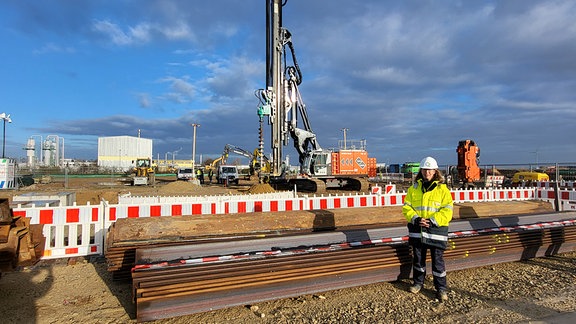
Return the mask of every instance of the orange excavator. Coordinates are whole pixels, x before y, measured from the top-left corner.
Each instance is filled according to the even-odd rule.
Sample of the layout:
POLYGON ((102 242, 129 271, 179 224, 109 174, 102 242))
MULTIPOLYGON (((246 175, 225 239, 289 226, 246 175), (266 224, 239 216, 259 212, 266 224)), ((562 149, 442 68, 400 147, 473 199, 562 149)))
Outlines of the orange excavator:
POLYGON ((462 184, 462 188, 467 189, 465 188, 475 187, 474 182, 479 181, 481 177, 481 173, 478 164, 478 159, 480 155, 480 149, 473 140, 460 140, 457 148, 458 162, 457 169, 458 179, 462 184))

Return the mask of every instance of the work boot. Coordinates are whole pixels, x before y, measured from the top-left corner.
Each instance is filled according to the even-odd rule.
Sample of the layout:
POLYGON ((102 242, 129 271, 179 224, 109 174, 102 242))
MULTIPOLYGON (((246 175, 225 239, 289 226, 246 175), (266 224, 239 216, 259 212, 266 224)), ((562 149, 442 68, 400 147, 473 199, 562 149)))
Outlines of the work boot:
POLYGON ((442 290, 437 292, 437 296, 438 300, 442 301, 446 301, 448 300, 448 296, 447 292, 442 290))
POLYGON ((419 284, 415 284, 413 285, 409 288, 409 290, 410 292, 415 294, 419 292, 420 292, 420 291, 422 287, 423 286, 419 284))

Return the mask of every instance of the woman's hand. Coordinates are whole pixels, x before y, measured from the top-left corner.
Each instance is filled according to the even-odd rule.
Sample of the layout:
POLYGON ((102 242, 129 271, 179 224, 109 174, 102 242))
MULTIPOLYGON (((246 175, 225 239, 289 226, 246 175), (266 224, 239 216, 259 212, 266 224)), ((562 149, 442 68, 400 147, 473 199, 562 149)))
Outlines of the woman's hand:
POLYGON ((419 226, 420 225, 422 227, 429 228, 430 226, 430 222, 429 220, 424 218, 420 218, 419 226))

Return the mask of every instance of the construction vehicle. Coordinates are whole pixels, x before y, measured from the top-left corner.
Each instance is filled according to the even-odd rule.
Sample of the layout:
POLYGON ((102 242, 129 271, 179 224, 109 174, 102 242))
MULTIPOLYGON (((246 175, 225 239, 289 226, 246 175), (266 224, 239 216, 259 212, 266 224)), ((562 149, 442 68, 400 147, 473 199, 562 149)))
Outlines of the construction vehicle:
MULTIPOLYGON (((270 163, 266 156, 261 156, 259 150, 255 149, 253 153, 251 153, 243 149, 228 143, 225 147, 225 154, 226 158, 230 153, 232 153, 243 156, 249 159, 250 175, 255 176, 265 177, 269 173, 270 167, 270 163)), ((226 163, 226 159, 224 159, 224 163, 226 163)))
POLYGON ((224 154, 222 155, 226 157, 222 161, 222 163, 225 164, 227 163, 227 158, 229 154, 234 153, 234 154, 246 157, 250 162, 250 173, 251 175, 255 173, 254 166, 253 168, 252 162, 254 158, 253 154, 239 147, 235 146, 231 144, 226 144, 224 150, 224 154))
POLYGON ((466 139, 459 141, 458 146, 456 150, 458 158, 457 171, 458 181, 460 182, 463 189, 475 187, 475 182, 479 181, 481 177, 481 171, 478 165, 478 161, 480 154, 480 149, 473 140, 466 139))
POLYGON ((270 168, 270 184, 277 188, 282 187, 292 188, 296 186, 296 190, 314 192, 331 187, 353 190, 364 190, 368 188, 368 176, 376 173, 376 158, 369 158, 364 145, 356 149, 344 149, 326 150, 321 147, 311 126, 307 111, 298 88, 302 81, 302 74, 298 65, 293 46, 291 33, 282 26, 282 8, 284 0, 267 0, 266 25, 266 89, 257 90, 257 96, 260 101, 258 113, 260 123, 259 156, 264 157, 263 123, 266 116, 271 129, 271 142, 272 156, 270 168), (282 147, 288 145, 290 136, 298 154, 300 169, 296 177, 288 177, 282 147))
POLYGON ((181 180, 188 181, 194 179, 194 172, 192 168, 179 168, 177 172, 177 180, 181 180))
POLYGON ((209 164, 204 167, 208 170, 211 170, 215 171, 216 170, 218 165, 222 163, 222 160, 226 157, 223 155, 219 157, 218 158, 213 160, 210 164, 209 164))
POLYGON ((255 149, 253 153, 250 165, 250 171, 251 175, 257 175, 261 181, 259 182, 269 182, 269 177, 271 165, 270 162, 266 156, 262 154, 262 153, 259 149, 255 149))
POLYGON ((521 171, 517 172, 513 175, 511 185, 514 187, 526 187, 532 186, 539 182, 549 182, 549 175, 545 173, 530 171, 521 171))
POLYGON ((401 173, 402 173, 406 176, 411 177, 417 175, 420 169, 420 163, 418 162, 406 162, 402 165, 401 169, 401 173))
POLYGON ((137 185, 153 185, 155 182, 155 173, 154 169, 152 165, 152 160, 149 158, 138 158, 132 163, 135 163, 135 167, 132 170, 132 185, 136 186, 137 185))
POLYGON ((270 168, 270 164, 268 160, 265 156, 261 157, 258 149, 255 149, 253 153, 238 147, 231 144, 226 144, 223 151, 222 155, 216 159, 206 166, 207 169, 210 169, 218 173, 219 168, 217 167, 220 165, 225 165, 227 162, 228 156, 232 153, 249 158, 250 176, 258 176, 262 178, 265 178, 269 172, 270 168))
POLYGON ((218 183, 227 185, 230 184, 234 184, 238 185, 239 181, 239 174, 237 166, 231 165, 219 165, 217 170, 216 177, 218 183))

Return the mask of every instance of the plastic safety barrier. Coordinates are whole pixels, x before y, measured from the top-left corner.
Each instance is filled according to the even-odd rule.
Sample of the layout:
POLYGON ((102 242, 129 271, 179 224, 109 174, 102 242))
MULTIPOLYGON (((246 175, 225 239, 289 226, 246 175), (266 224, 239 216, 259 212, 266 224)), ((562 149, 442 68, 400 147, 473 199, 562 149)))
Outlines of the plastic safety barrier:
MULTIPOLYGON (((404 202, 405 192, 396 192, 395 185, 388 185, 384 187, 374 186, 369 194, 357 194, 295 197, 259 196, 221 196, 184 199, 180 199, 176 202, 169 199, 163 201, 157 199, 153 202, 129 204, 110 204, 103 200, 100 205, 66 206, 62 207, 36 206, 25 208, 19 206, 13 210, 15 216, 27 217, 31 219, 31 224, 43 224, 43 234, 46 239, 43 259, 95 255, 103 255, 106 231, 117 219, 124 218, 153 217, 176 217, 182 215, 211 215, 231 213, 272 212, 324 209, 355 208, 387 206, 401 206, 404 202)), ((452 195, 455 203, 524 200, 539 199, 552 202, 555 198, 554 190, 544 187, 531 188, 495 188, 468 190, 453 190, 452 195)), ((570 210, 576 210, 576 190, 560 190, 561 207, 570 210)))

